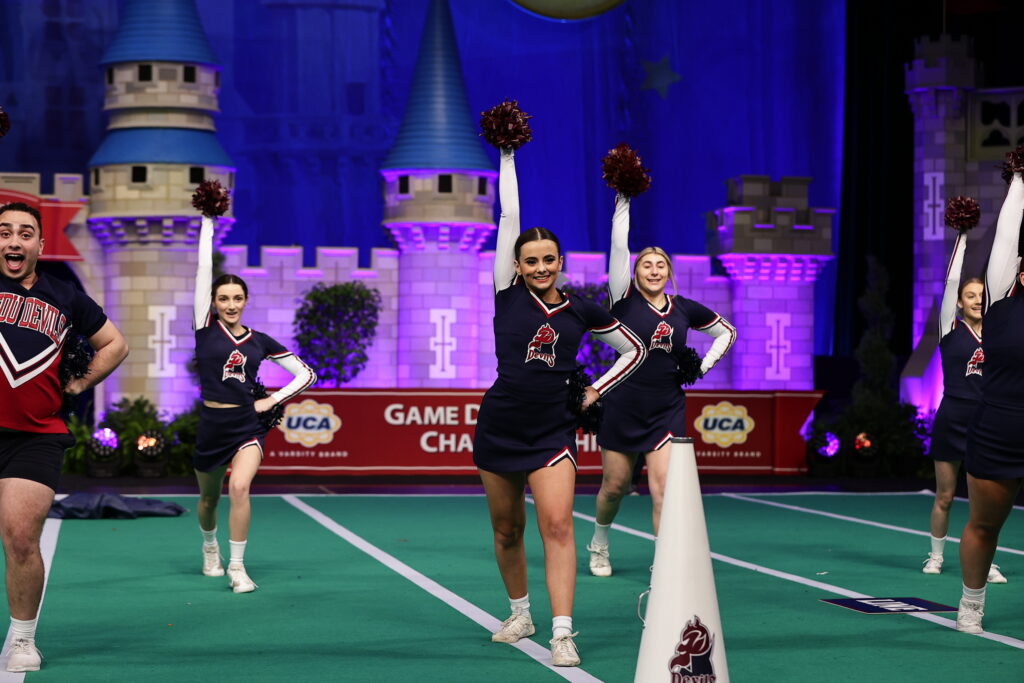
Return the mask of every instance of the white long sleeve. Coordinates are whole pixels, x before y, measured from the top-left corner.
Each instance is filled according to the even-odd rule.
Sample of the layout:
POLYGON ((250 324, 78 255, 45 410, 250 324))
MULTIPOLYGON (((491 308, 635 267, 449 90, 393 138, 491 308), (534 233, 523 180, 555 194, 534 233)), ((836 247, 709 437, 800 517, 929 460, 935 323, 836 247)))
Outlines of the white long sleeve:
POLYGON ((695 329, 713 337, 714 341, 702 359, 700 368, 702 375, 712 369, 734 344, 737 337, 736 328, 723 317, 718 316, 716 320, 706 327, 695 329))
POLYGON ((618 351, 620 355, 614 364, 593 385, 599 394, 603 395, 623 382, 641 366, 647 355, 646 347, 636 335, 627 327, 616 321, 613 326, 605 330, 592 329, 590 333, 606 344, 618 351))
POLYGON ((629 219, 630 201, 629 197, 620 193, 616 197, 615 211, 613 215, 608 275, 608 284, 611 306, 624 298, 629 288, 631 280, 630 267, 629 236, 630 223, 629 219))
POLYGON ((500 157, 498 186, 501 211, 496 242, 496 251, 494 263, 494 287, 496 293, 510 286, 515 275, 514 258, 515 260, 514 247, 520 233, 520 214, 517 177, 515 168, 514 153, 511 149, 502 149, 500 157))
POLYGON ((214 227, 212 218, 202 216, 198 246, 198 260, 195 281, 193 329, 198 330, 206 327, 209 323, 212 298, 213 242, 214 227))
POLYGON ((269 396, 277 403, 282 403, 300 394, 314 384, 317 379, 316 373, 293 353, 279 358, 270 357, 269 359, 293 375, 293 380, 288 384, 269 396))
POLYGON ((1024 215, 1024 182, 1019 172, 1014 174, 999 214, 986 274, 986 298, 988 306, 1009 295, 1017 279, 1018 267, 1018 252, 1021 222, 1024 215))
POLYGON ((945 286, 940 308, 939 321, 939 340, 953 330, 956 322, 957 298, 962 271, 966 244, 966 232, 960 232, 957 236, 950 262, 946 272, 945 286))

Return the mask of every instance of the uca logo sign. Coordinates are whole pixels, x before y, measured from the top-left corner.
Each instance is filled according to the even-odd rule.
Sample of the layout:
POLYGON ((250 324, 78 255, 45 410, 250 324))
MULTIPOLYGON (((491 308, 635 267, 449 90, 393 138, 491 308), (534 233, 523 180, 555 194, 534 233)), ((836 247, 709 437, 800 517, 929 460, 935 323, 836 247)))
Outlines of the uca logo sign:
POLYGON ((334 408, 331 404, 321 403, 311 399, 306 399, 298 403, 291 403, 286 406, 284 416, 277 428, 283 432, 285 440, 289 443, 302 445, 311 448, 319 444, 327 444, 332 442, 335 434, 342 426, 342 419, 334 413, 334 408))
POLYGON ((723 448, 727 448, 735 444, 743 444, 756 425, 753 419, 748 413, 746 407, 741 405, 734 405, 727 401, 722 401, 714 405, 705 405, 701 413, 694 422, 694 426, 700 434, 704 443, 716 445, 723 448))

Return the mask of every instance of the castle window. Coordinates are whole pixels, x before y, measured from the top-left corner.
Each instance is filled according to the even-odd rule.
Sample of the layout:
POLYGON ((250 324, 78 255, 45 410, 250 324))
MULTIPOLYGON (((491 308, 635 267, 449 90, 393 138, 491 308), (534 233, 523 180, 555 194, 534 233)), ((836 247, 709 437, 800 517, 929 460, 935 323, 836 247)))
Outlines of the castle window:
POLYGON ((152 81, 153 78, 152 65, 146 64, 140 64, 138 67, 138 78, 139 82, 152 81))
POLYGON ((451 174, 442 174, 438 176, 438 193, 453 193, 453 182, 451 174))
POLYGON ((189 172, 189 180, 190 184, 195 185, 202 183, 205 179, 205 169, 202 167, 190 167, 189 172))
POLYGON ((113 68, 107 68, 106 73, 106 81, 108 85, 112 85, 114 82, 114 72, 113 68))
POLYGON ((409 194, 410 190, 410 184, 408 175, 399 176, 399 186, 398 193, 404 195, 409 194))
POLYGON ((486 177, 480 176, 482 177, 478 177, 477 186, 477 194, 480 196, 487 196, 488 183, 486 177))
POLYGON ((229 174, 228 181, 228 185, 229 189, 234 187, 235 176, 234 172, 233 172, 229 174))
POLYGON ((220 72, 219 71, 215 71, 215 87, 219 88, 221 84, 220 72))
POLYGON ((185 65, 183 71, 183 81, 187 83, 196 83, 196 67, 191 65, 185 65))
POLYGON ((131 166, 131 183, 143 183, 147 182, 147 166, 131 166))
POLYGON ((93 169, 93 186, 100 186, 100 174, 99 169, 93 169))

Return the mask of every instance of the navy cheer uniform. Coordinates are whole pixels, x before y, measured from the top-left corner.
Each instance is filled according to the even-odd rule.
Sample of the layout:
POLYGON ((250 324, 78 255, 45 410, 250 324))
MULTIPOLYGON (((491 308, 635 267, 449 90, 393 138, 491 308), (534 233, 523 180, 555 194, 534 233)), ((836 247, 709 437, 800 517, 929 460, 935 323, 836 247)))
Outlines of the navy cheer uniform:
POLYGON ((0 390, 0 478, 16 478, 34 481, 56 490, 62 466, 64 451, 74 445, 75 439, 69 432, 60 414, 65 393, 58 377, 63 348, 70 334, 95 335, 106 323, 107 319, 101 308, 83 292, 67 282, 40 273, 31 288, 27 289, 18 282, 0 274, 0 363, 3 369, 0 390))
POLYGON ((701 304, 679 296, 666 296, 667 306, 660 311, 631 286, 626 296, 613 306, 612 314, 630 328, 647 345, 648 356, 646 361, 621 389, 605 399, 605 415, 598 437, 600 447, 621 452, 646 452, 659 449, 674 436, 683 436, 686 431, 684 392, 676 378, 677 367, 672 348, 685 347, 688 329, 703 331, 721 323, 722 318, 701 304))
POLYGON ((474 462, 480 469, 493 472, 529 472, 568 459, 576 469, 576 419, 568 407, 569 378, 577 365, 576 358, 583 334, 588 331, 623 354, 613 367, 592 385, 602 395, 618 386, 642 364, 645 354, 640 340, 601 306, 573 294, 562 294, 559 304, 545 304, 514 272, 514 245, 519 235, 518 195, 512 154, 502 154, 499 185, 502 213, 498 231, 494 270, 495 294, 494 335, 499 377, 481 401, 474 439, 474 462))
POLYGON ((210 219, 204 217, 200 233, 199 265, 197 269, 194 320, 197 360, 202 400, 236 406, 216 408, 201 404, 193 464, 197 471, 207 472, 227 465, 239 450, 251 445, 258 446, 262 457, 266 430, 259 421, 254 405, 256 399, 253 392, 261 362, 267 359, 279 364, 295 376, 291 383, 271 395, 279 403, 296 396, 317 381, 315 373, 281 344, 266 334, 247 328, 237 338, 211 311, 211 288, 213 228, 210 219))
POLYGON ((992 304, 985 315, 984 332, 985 367, 981 385, 982 400, 972 420, 967 441, 967 470, 974 477, 984 479, 1009 480, 1024 477, 1024 347, 1024 288, 1017 284, 1010 295, 992 304))
POLYGON ((929 456, 938 461, 961 461, 965 456, 968 426, 981 398, 981 386, 985 357, 981 339, 967 323, 955 317, 959 287, 967 235, 961 233, 957 238, 947 272, 945 289, 940 310, 940 341, 939 346, 943 375, 943 396, 934 418, 929 456))
POLYGON ((1024 440, 1021 426, 1024 422, 1024 289, 1020 284, 1018 272, 1020 227, 1024 210, 1024 182, 1019 172, 1015 172, 999 215, 986 273, 986 298, 990 303, 985 315, 984 332, 985 367, 981 385, 982 398, 968 429, 966 463, 967 471, 977 479, 1010 480, 1024 477, 1024 440))
POLYGON ((672 352, 685 346, 688 329, 695 329, 716 338, 701 362, 701 373, 706 373, 731 348, 736 338, 736 330, 727 320, 699 303, 680 296, 665 295, 666 303, 662 310, 645 299, 632 280, 628 244, 629 220, 629 198, 620 194, 616 199, 609 264, 609 290, 612 303, 612 315, 635 332, 647 348, 647 361, 620 389, 604 401, 604 415, 598 437, 601 448, 626 453, 657 451, 672 438, 686 435, 685 395, 677 379, 677 364, 672 352))

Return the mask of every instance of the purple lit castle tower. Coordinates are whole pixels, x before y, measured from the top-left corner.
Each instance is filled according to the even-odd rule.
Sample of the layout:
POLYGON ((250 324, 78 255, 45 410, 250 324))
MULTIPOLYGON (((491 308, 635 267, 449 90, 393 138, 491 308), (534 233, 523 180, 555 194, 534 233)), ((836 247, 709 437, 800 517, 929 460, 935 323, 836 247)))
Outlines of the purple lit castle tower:
POLYGON ((915 59, 905 67, 906 89, 915 120, 914 195, 914 285, 913 352, 901 376, 901 397, 927 411, 936 409, 942 392, 942 375, 938 352, 938 313, 946 269, 956 235, 943 225, 946 201, 960 194, 978 199, 983 220, 969 235, 962 277, 982 276, 999 208, 1005 193, 1005 183, 1000 179, 1001 163, 1006 153, 1024 141, 1024 88, 978 89, 980 78, 971 40, 944 35, 935 40, 923 37, 916 42, 915 59))
POLYGON ((767 176, 743 175, 728 181, 728 206, 708 214, 707 236, 709 252, 717 257, 728 274, 731 303, 730 321, 738 328, 739 338, 733 351, 732 388, 752 390, 807 390, 813 388, 814 284, 822 269, 831 258, 831 234, 834 209, 808 207, 809 178, 787 177, 773 183, 767 176))
MULTIPOLYGON (((233 163, 216 138, 213 115, 218 112, 220 73, 200 22, 193 0, 126 1, 118 30, 100 63, 105 69, 105 109, 110 115, 107 135, 89 162, 91 186, 89 228, 103 249, 105 301, 107 313, 120 325, 133 352, 123 366, 108 381, 111 402, 123 396, 145 396, 161 408, 175 413, 189 407, 195 398, 194 382, 183 369, 191 358, 193 345, 189 312, 195 269, 195 240, 199 227, 199 214, 191 207, 191 195, 198 182, 213 178, 232 189, 234 178, 233 163)), ((234 218, 220 218, 218 241, 229 230, 234 218)))
MULTIPOLYGON (((490 329, 491 308, 479 304, 491 298, 480 293, 480 248, 495 228, 493 220, 496 173, 484 152, 468 107, 447 0, 430 1, 412 85, 399 135, 381 169, 384 180, 384 224, 400 250, 397 387, 463 387, 476 385, 482 360, 478 330, 490 329)), ((490 357, 491 346, 482 352, 490 357)))

